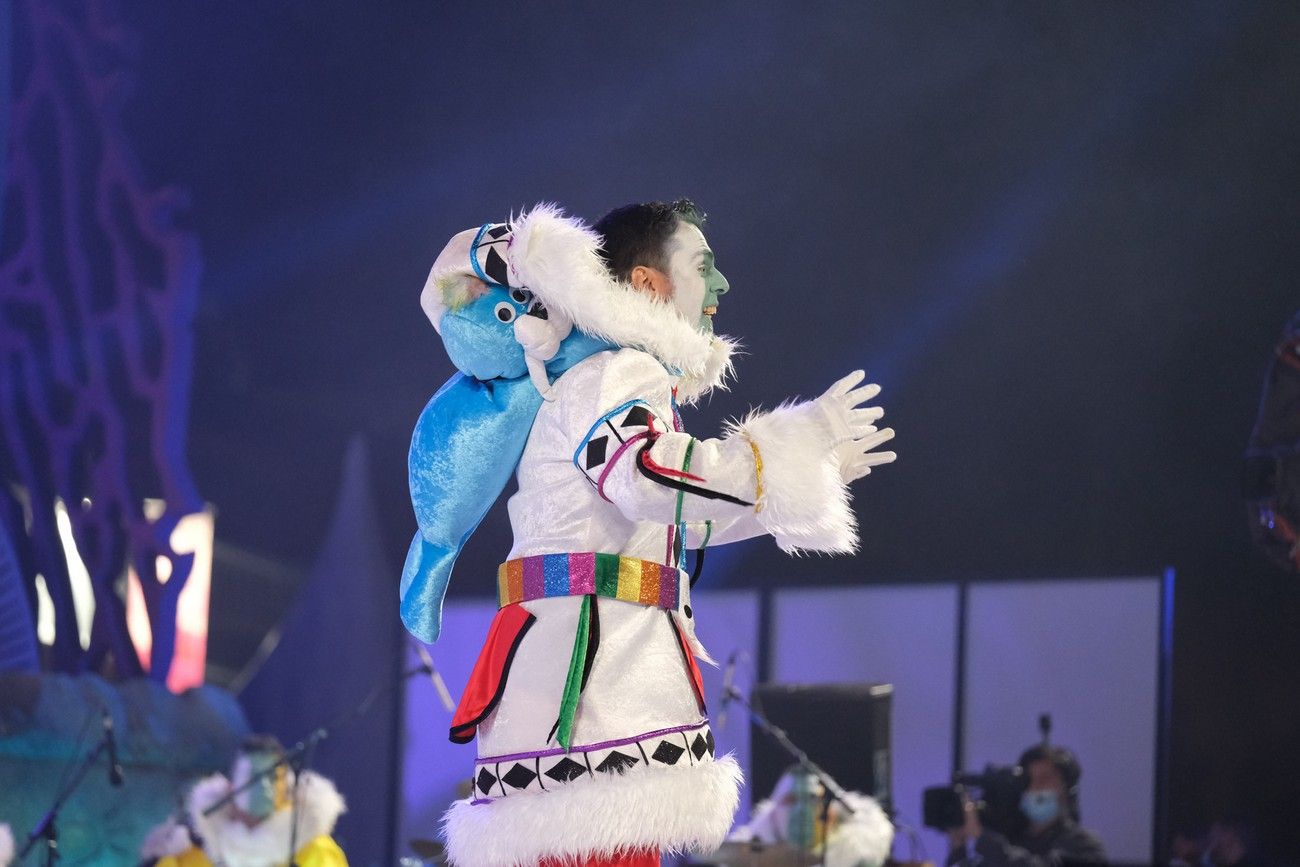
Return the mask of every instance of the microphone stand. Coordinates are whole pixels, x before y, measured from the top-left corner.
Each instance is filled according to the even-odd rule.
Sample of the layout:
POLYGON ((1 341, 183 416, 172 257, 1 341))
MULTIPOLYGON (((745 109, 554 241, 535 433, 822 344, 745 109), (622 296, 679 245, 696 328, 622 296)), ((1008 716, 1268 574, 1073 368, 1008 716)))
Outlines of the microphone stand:
POLYGON ((106 732, 94 748, 81 762, 76 771, 58 794, 53 804, 29 834, 23 848, 15 860, 15 864, 23 862, 40 838, 45 840, 46 852, 45 864, 49 867, 53 867, 59 859, 57 830, 56 825, 59 812, 78 787, 84 778, 108 747, 106 732))
MULTIPOLYGON (((724 691, 724 702, 735 701, 742 705, 751 721, 788 753, 805 772, 819 781, 823 787, 822 817, 824 838, 823 847, 829 842, 829 814, 832 801, 839 803, 850 816, 857 812, 848 801, 846 792, 835 780, 790 739, 786 731, 773 723, 760 711, 755 709, 747 697, 733 686, 728 686, 724 691)), ((810 845, 810 854, 815 854, 815 836, 810 845)))
POLYGON ((309 769, 316 746, 330 735, 333 730, 364 715, 381 695, 394 689, 409 678, 419 674, 432 674, 432 667, 422 664, 403 672, 395 682, 387 684, 381 683, 375 686, 358 705, 336 717, 333 721, 317 728, 287 751, 273 764, 258 772, 203 811, 204 817, 209 816, 231 804, 237 796, 276 772, 281 767, 287 767, 294 775, 291 803, 290 850, 287 864, 296 867, 298 819, 298 787, 302 774, 309 769))

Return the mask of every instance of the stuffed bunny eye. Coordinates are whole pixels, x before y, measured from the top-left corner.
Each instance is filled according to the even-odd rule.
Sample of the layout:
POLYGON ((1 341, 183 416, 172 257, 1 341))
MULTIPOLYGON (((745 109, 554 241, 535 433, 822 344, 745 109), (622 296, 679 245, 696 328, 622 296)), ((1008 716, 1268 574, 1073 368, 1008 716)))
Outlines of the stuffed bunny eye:
POLYGON ((511 290, 510 295, 513 300, 521 304, 528 304, 532 297, 532 293, 526 290, 516 288, 511 290))
POLYGON ((499 302, 494 309, 494 314, 499 321, 507 324, 511 322, 516 318, 517 312, 516 308, 511 304, 507 302, 499 302))

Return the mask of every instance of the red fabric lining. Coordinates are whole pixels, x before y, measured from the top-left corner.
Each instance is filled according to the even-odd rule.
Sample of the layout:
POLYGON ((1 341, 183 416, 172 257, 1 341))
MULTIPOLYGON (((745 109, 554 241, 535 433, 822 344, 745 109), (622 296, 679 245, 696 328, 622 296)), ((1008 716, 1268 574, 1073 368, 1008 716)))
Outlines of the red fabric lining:
MULTIPOLYGON (((640 454, 641 463, 648 469, 663 475, 688 479, 704 483, 708 481, 704 478, 687 472, 666 467, 659 464, 650 456, 648 452, 643 450, 640 454)), ((648 421, 649 436, 652 441, 656 440, 659 435, 654 426, 654 416, 649 416, 648 421)))
POLYGON ((660 853, 654 850, 638 849, 607 856, 591 856, 571 858, 545 858, 540 861, 538 867, 660 867, 660 853))
POLYGON ((518 604, 512 604, 500 609, 493 620, 481 651, 459 703, 450 727, 450 739, 457 743, 467 743, 475 737, 478 725, 494 710, 502 695, 514 655, 525 634, 536 618, 518 604))
POLYGON ((699 709, 702 714, 707 712, 703 686, 702 675, 692 650, 682 630, 671 612, 666 612, 676 633, 692 685, 695 692, 699 709))

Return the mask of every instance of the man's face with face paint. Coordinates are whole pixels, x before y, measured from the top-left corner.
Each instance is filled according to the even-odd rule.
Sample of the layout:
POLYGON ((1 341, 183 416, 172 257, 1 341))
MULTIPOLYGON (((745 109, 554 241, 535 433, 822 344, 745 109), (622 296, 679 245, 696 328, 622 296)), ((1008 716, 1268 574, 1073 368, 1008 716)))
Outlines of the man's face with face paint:
POLYGON ((678 226, 669 240, 667 249, 670 280, 672 284, 674 302, 688 321, 698 322, 700 329, 709 332, 713 330, 712 317, 717 311, 720 296, 729 291, 729 283, 715 265, 714 256, 701 230, 690 222, 679 220, 678 226))
POLYGON ((729 284, 721 272, 716 269, 713 253, 700 229, 690 222, 679 220, 677 227, 667 241, 664 250, 667 263, 667 273, 643 266, 634 270, 633 284, 666 300, 670 299, 686 320, 706 332, 713 332, 712 316, 717 312, 720 296, 729 291, 729 284), (646 278, 638 283, 635 272, 645 272, 646 278))

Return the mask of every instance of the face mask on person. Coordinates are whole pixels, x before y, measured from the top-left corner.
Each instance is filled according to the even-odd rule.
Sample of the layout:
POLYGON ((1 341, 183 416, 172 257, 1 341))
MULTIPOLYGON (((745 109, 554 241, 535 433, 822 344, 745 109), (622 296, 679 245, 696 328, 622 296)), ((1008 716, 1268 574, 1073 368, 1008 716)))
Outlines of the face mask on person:
POLYGON ((1059 796, 1057 792, 1052 790, 1030 790, 1021 795, 1020 806, 1021 811, 1032 823, 1042 825, 1047 824, 1058 818, 1061 812, 1059 796))
POLYGON ((256 753, 251 755, 240 756, 236 761, 231 780, 233 788, 243 787, 256 775, 265 772, 268 773, 236 796, 235 803, 243 813, 258 820, 262 820, 270 816, 276 809, 278 774, 270 769, 276 764, 278 756, 268 753, 256 753))

